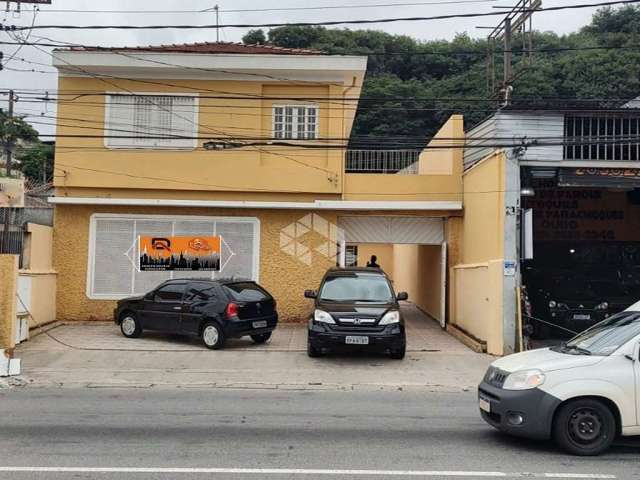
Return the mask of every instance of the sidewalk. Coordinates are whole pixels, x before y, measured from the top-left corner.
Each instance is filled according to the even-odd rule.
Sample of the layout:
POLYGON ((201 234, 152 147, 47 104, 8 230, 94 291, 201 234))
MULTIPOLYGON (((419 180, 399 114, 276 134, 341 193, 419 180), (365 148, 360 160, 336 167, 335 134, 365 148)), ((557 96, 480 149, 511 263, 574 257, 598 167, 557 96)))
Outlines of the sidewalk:
POLYGON ((225 350, 209 351, 196 340, 147 332, 139 339, 125 339, 113 323, 100 323, 61 325, 20 345, 16 355, 22 359, 24 384, 32 386, 149 388, 154 387, 208 388, 331 389, 417 389, 433 391, 457 391, 475 388, 492 359, 488 355, 477 355, 445 332, 431 319, 411 305, 403 309, 407 319, 408 353, 404 361, 391 360, 381 355, 340 355, 311 359, 306 356, 306 325, 286 324, 279 326, 268 345, 256 346, 248 339, 231 340, 225 350))

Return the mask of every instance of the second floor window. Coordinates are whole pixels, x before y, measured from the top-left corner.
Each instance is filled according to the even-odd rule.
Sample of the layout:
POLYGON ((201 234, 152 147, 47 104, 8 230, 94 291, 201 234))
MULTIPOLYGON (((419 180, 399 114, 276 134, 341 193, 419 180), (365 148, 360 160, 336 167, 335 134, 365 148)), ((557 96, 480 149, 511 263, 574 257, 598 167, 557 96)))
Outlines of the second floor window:
POLYGON ((162 95, 141 95, 111 94, 108 98, 105 134, 106 139, 105 146, 113 148, 188 149, 197 147, 197 130, 197 105, 196 98, 192 96, 162 95))
POLYGON ((277 105, 273 107, 273 134, 276 139, 316 139, 318 127, 318 106, 294 105, 277 105))

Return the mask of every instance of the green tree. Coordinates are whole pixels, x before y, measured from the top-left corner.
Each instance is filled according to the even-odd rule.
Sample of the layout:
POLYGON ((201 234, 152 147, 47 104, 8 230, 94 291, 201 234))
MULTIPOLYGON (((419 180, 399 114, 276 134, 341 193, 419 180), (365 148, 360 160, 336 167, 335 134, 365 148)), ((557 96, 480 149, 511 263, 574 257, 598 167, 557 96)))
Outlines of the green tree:
POLYGON ((266 42, 266 35, 262 29, 255 29, 251 30, 241 38, 244 44, 253 44, 264 45, 266 42))
MULTIPOLYGON (((26 145, 38 141, 38 135, 37 131, 21 118, 17 117, 11 117, 4 111, 0 109, 0 146, 4 152, 7 147, 11 148, 16 157, 26 145)), ((4 168, 0 173, 6 174, 4 168)))
POLYGON ((16 157, 19 163, 20 169, 25 177, 31 180, 35 183, 46 183, 52 180, 53 174, 54 147, 50 145, 38 142, 22 149, 16 157))

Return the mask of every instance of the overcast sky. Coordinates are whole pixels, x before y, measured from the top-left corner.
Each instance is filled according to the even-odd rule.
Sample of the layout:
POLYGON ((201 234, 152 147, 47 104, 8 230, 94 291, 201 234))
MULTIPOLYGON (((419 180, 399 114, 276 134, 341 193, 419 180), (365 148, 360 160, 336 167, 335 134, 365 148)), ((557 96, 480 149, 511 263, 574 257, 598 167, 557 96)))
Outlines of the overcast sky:
MULTIPOLYGON (((448 14, 496 11, 493 7, 514 5, 516 0, 463 0, 458 2, 443 0, 280 0, 267 2, 255 0, 217 0, 220 7, 220 24, 243 23, 308 22, 350 19, 369 19, 391 17, 444 15, 448 14), (342 7, 346 8, 327 8, 301 11, 233 12, 224 10, 327 6, 342 7), (422 2, 440 2, 440 5, 424 5, 360 8, 354 7, 375 4, 417 3, 422 2)), ((216 0, 102 0, 52 0, 52 5, 42 5, 35 19, 36 24, 63 24, 76 25, 99 24, 215 24, 215 13, 199 11, 215 6, 216 0), (190 10, 199 12, 166 14, 156 13, 90 13, 85 10, 190 10), (54 9, 75 10, 80 12, 46 12, 54 9)), ((79 44, 107 46, 130 46, 166 43, 179 43, 215 41, 215 30, 199 30, 126 31, 118 30, 34 30, 30 40, 37 40, 36 35, 79 44)), ((477 25, 492 26, 499 22, 499 17, 475 19, 458 19, 422 22, 406 22, 366 25, 367 29, 378 29, 394 34, 405 34, 421 40, 451 39, 458 33, 467 33, 475 37, 485 36, 488 31, 476 29, 477 25)), ((534 18, 534 28, 564 33, 575 31, 589 22, 595 8, 539 13, 534 18)), ((18 72, 6 69, 0 73, 0 89, 45 89, 55 93, 57 75, 50 73, 18 72)), ((51 56, 25 45, 6 66, 17 69, 35 69, 53 72, 53 67, 33 65, 19 60, 24 59, 51 65, 51 56)), ((30 25, 33 20, 32 8, 23 4, 21 14, 1 11, 0 16, 7 25, 30 25)), ((221 41, 240 41, 246 30, 229 28, 221 31, 221 41)), ((46 110, 36 104, 22 104, 18 102, 16 112, 35 115, 46 110)), ((544 0, 543 7, 582 3, 577 0, 544 0)), ((6 62, 17 47, 1 45, 6 62)), ((41 133, 53 133, 53 128, 34 124, 41 133)), ((56 110, 50 105, 46 111, 48 116, 56 110)), ((1 107, 6 108, 6 97, 2 97, 1 107)), ((0 36, 4 40, 10 40, 3 31, 0 36)))

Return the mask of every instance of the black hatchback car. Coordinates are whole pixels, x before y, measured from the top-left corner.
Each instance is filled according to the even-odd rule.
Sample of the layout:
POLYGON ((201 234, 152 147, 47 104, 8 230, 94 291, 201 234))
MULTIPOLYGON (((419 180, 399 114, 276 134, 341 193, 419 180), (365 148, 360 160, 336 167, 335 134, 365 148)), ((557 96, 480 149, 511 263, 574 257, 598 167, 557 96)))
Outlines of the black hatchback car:
POLYGON ((265 343, 270 337, 277 325, 278 317, 275 299, 263 288, 253 281, 244 280, 204 279, 168 280, 144 296, 127 298, 119 301, 114 312, 114 322, 119 325, 123 335, 129 338, 139 337, 145 329, 200 337, 205 345, 212 350, 222 348, 226 339, 248 336, 257 344, 265 343))
POLYGON ((318 291, 306 290, 305 297, 314 299, 314 310, 309 319, 308 326, 308 342, 307 349, 309 357, 316 357, 336 347, 361 347, 387 353, 394 359, 404 359, 406 348, 406 338, 404 322, 398 301, 408 300, 408 294, 403 292, 395 295, 390 280, 382 270, 373 268, 353 268, 330 269, 325 275, 318 291))

